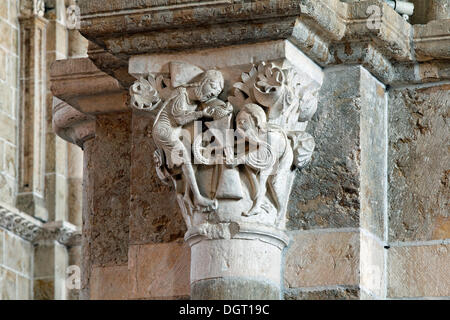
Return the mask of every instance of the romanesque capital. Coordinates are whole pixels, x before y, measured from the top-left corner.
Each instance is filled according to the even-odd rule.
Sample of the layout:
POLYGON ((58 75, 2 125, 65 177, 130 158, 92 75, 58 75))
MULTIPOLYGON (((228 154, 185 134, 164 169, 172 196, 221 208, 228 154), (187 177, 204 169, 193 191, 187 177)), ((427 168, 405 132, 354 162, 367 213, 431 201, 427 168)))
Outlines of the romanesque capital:
POLYGON ((220 70, 204 70, 194 65, 180 61, 170 61, 168 75, 148 75, 137 80, 130 90, 131 104, 135 109, 156 113, 152 136, 157 148, 154 155, 158 175, 163 182, 173 185, 188 228, 188 236, 197 233, 210 238, 230 237, 239 230, 240 224, 260 224, 273 228, 284 230, 287 203, 295 170, 304 166, 310 161, 315 145, 314 138, 306 132, 306 125, 317 109, 316 91, 310 89, 292 67, 265 61, 252 65, 247 71, 242 73, 239 81, 232 84, 229 92, 224 92, 225 81, 229 81, 220 70))

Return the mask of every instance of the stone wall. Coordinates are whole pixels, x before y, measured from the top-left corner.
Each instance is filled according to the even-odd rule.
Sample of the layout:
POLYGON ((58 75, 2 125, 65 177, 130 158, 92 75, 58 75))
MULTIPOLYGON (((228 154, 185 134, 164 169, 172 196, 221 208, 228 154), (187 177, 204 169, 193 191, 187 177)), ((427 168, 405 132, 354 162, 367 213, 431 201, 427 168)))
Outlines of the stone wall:
POLYGON ((15 205, 15 197, 17 181, 17 153, 18 115, 18 73, 19 67, 18 44, 19 35, 18 10, 18 2, 14 0, 6 0, 1 2, 0 7, 0 32, 1 36, 0 41, 0 93, 2 98, 0 104, 0 201, 11 205, 15 205))
POLYGON ((53 96, 49 84, 49 66, 56 60, 86 54, 87 43, 76 30, 69 31, 65 25, 66 5, 64 0, 46 1, 46 10, 41 5, 43 1, 17 0, 2 0, 0 6, 0 193, 0 299, 58 299, 77 298, 78 292, 65 289, 66 269, 68 265, 79 265, 79 254, 80 248, 76 229, 81 223, 82 165, 82 152, 76 147, 64 141, 53 132, 52 123, 53 96))
POLYGON ((0 300, 27 300, 33 298, 33 251, 34 249, 31 243, 22 239, 13 233, 1 228, 0 229, 0 300))

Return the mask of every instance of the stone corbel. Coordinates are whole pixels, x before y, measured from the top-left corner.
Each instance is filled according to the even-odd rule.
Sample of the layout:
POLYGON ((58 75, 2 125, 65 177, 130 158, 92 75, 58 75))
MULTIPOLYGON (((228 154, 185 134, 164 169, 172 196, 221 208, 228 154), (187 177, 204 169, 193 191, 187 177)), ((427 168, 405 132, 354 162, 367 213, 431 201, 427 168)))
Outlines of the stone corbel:
POLYGON ((83 147, 84 142, 95 136, 95 115, 117 112, 125 112, 129 111, 127 104, 128 95, 118 81, 107 74, 99 70, 88 57, 79 59, 61 60, 54 62, 51 68, 51 73, 52 93, 55 95, 53 109, 53 127, 58 136, 71 143, 77 144, 78 146, 83 147))
POLYGON ((95 118, 86 114, 82 113, 65 102, 55 97, 53 97, 53 128, 56 134, 63 139, 69 142, 77 145, 82 148, 85 141, 89 140, 95 136, 95 118))

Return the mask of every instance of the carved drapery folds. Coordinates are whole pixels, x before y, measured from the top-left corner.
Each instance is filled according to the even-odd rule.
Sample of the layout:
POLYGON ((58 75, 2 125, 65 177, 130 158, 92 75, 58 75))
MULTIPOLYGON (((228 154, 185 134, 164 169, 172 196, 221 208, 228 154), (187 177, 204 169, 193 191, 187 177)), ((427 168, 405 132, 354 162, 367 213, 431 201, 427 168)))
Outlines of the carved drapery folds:
POLYGON ((248 71, 242 73, 240 81, 231 84, 220 70, 205 70, 187 63, 175 61, 169 63, 169 74, 150 74, 141 78, 130 88, 131 104, 134 108, 155 113, 152 136, 157 148, 154 155, 158 175, 162 181, 173 185, 188 228, 187 239, 194 235, 200 235, 212 239, 231 238, 245 228, 254 229, 256 225, 264 225, 275 233, 284 229, 287 203, 296 169, 305 166, 310 160, 315 146, 313 137, 305 131, 308 121, 316 111, 317 103, 316 94, 318 89, 312 89, 311 84, 301 80, 294 67, 270 62, 262 62, 250 67, 248 71), (228 92, 224 92, 224 87, 231 87, 228 92))

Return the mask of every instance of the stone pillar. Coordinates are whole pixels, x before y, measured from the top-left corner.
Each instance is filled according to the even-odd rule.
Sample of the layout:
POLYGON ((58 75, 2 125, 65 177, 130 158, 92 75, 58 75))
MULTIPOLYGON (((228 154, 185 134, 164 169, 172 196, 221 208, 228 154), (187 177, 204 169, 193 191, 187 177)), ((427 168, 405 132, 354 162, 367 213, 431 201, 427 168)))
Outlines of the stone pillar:
POLYGON ((131 114, 127 107, 127 93, 120 86, 116 80, 98 70, 88 58, 56 61, 52 66, 53 94, 65 101, 54 98, 53 117, 53 125, 56 133, 64 139, 81 147, 84 151, 83 204, 82 274, 81 293, 80 298, 107 299, 110 292, 105 281, 119 282, 125 278, 127 283, 128 240, 129 236, 128 229, 130 175, 129 170, 130 166, 131 130, 131 114), (116 279, 112 277, 105 278, 105 272, 123 269, 122 278, 116 279), (82 87, 78 84, 80 79, 84 79, 82 87), (97 239, 94 243, 91 238, 97 239))

